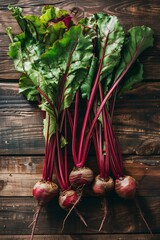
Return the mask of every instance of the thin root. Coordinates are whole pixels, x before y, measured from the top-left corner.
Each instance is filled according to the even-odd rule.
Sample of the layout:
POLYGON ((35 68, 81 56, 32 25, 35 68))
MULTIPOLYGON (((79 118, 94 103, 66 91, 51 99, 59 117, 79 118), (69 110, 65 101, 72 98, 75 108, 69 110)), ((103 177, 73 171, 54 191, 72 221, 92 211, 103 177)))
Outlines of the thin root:
POLYGON ((103 226, 107 216, 107 211, 108 213, 107 208, 108 210, 107 204, 107 200, 104 196, 103 199, 103 205, 104 209, 103 207, 104 211, 104 213, 99 229, 100 232, 103 226))
POLYGON ((39 206, 36 211, 33 217, 33 221, 29 226, 29 227, 32 226, 32 231, 30 240, 33 240, 35 228, 38 220, 39 215, 41 210, 41 206, 39 206))
POLYGON ((82 189, 81 192, 80 192, 78 197, 76 201, 72 207, 71 207, 63 221, 61 232, 62 233, 64 229, 65 223, 71 213, 75 208, 76 206, 79 202, 82 196, 82 189))
POLYGON ((148 230, 150 234, 153 234, 151 229, 145 218, 140 206, 138 201, 136 197, 135 199, 135 203, 137 208, 138 208, 139 212, 140 215, 148 230))
POLYGON ((80 219, 84 224, 87 228, 87 224, 85 220, 81 214, 75 206, 75 211, 77 215, 78 215, 80 219))

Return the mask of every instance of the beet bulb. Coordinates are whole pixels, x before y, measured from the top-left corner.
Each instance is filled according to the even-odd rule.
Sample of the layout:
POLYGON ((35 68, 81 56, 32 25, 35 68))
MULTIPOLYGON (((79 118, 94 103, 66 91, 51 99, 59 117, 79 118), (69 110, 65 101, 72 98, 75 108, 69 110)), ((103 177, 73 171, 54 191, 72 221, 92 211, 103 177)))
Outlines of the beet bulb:
POLYGON ((60 207, 64 209, 68 209, 72 207, 75 203, 76 205, 77 199, 78 201, 78 196, 76 192, 73 190, 68 190, 60 192, 59 199, 59 203, 60 207))
POLYGON ((116 179, 115 184, 115 191, 119 197, 126 199, 133 199, 135 197, 136 187, 136 182, 134 178, 130 176, 126 176, 122 177, 118 179, 116 179))
POLYGON ((92 187, 93 192, 98 196, 102 196, 106 194, 106 193, 111 191, 112 189, 113 191, 114 186, 114 182, 112 178, 110 177, 109 177, 106 179, 101 178, 99 174, 98 176, 96 176, 95 180, 92 187))
POLYGON ((71 172, 69 176, 69 180, 71 185, 80 186, 84 185, 88 185, 92 182, 93 178, 93 172, 90 168, 86 167, 81 167, 77 168, 74 168, 71 172))
POLYGON ((39 205, 44 205, 57 195, 58 191, 58 187, 57 184, 54 183, 50 181, 41 180, 39 181, 34 185, 33 190, 33 194, 34 198, 38 200, 39 205))

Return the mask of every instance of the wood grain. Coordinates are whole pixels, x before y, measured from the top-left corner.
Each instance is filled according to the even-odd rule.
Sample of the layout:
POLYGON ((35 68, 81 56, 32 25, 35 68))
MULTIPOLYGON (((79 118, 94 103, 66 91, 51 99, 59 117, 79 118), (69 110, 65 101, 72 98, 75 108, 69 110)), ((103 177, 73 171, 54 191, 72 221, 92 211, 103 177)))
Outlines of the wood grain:
MULTIPOLYGON (((77 235, 74 234, 70 235, 45 235, 41 236, 39 235, 35 235, 34 238, 36 240, 75 240, 106 240, 106 238, 110 239, 111 240, 148 240, 158 240, 160 239, 160 235, 159 234, 155 234, 152 236, 149 234, 124 234, 126 235, 119 234, 110 235, 112 234, 103 235, 101 234, 92 235, 94 234, 86 235, 77 235)), ((31 235, 24 235, 26 236, 20 235, 15 235, 17 236, 12 235, 8 236, 5 235, 1 236, 1 239, 6 240, 28 240, 30 236, 31 235)))
MULTIPOLYGON (((32 156, 0 156, 0 174, 4 173, 7 174, 7 173, 12 174, 33 174, 41 173, 42 171, 44 156, 34 156, 30 155, 32 156)), ((134 155, 123 155, 123 160, 125 165, 132 166, 133 162, 135 166, 139 166, 135 164, 140 164, 147 168, 148 167, 154 167, 158 169, 159 165, 160 167, 160 162, 159 155, 150 155, 146 156, 134 155)), ((94 172, 95 170, 96 174, 98 170, 95 161, 94 157, 89 157, 87 164, 90 167, 94 168, 94 172)), ((72 167, 72 164, 70 163, 69 169, 73 168, 72 167)))
MULTIPOLYGON (((23 161, 24 170, 22 171, 21 164, 19 160, 13 162, 19 163, 15 166, 16 171, 12 170, 7 172, 2 170, 0 178, 0 196, 32 196, 32 189, 35 183, 40 179, 41 179, 42 161, 38 160, 39 163, 38 172, 33 162, 33 164, 30 156, 25 162, 25 157, 23 161), (28 168, 29 169, 33 168, 33 173, 31 170, 24 171, 28 168), (18 166, 21 170, 17 171, 18 166), (27 160, 29 160, 29 164, 28 162, 27 160)), ((142 159, 142 162, 136 162, 129 160, 124 162, 124 172, 129 175, 131 175, 136 179, 137 183, 137 189, 138 195, 143 196, 156 196, 160 195, 160 191, 159 187, 160 183, 160 165, 153 166, 149 165, 145 165, 142 159), (149 190, 152 189, 152 191, 149 190)), ((87 165, 92 168, 96 176, 98 172, 96 164, 95 159, 88 159, 87 165)), ((88 188, 85 193, 88 195, 94 195, 88 188)), ((52 179, 55 179, 54 175, 52 179)), ((32 161, 34 162, 34 157, 32 161)))
MULTIPOLYGON (((37 203, 31 198, 26 197, 16 198, 7 198, 3 197, 5 198, 0 198, 0 211, 1 209, 0 221, 4 220, 3 221, 3 225, 0 226, 0 231, 2 235, 21 234, 23 231, 23 234, 30 234, 31 230, 28 226, 32 221, 33 215, 36 209, 37 203)), ((130 201, 124 201, 116 198, 113 196, 108 199, 108 218, 103 227, 102 234, 109 233, 107 234, 130 233, 148 233, 148 232, 142 220, 139 215, 137 208, 135 206, 134 202, 130 201)), ((103 210, 102 203, 99 198, 89 197, 90 198, 85 198, 78 204, 78 209, 84 217, 88 224, 87 228, 83 225, 77 216, 74 212, 71 214, 66 222, 65 228, 63 232, 65 234, 85 234, 83 233, 98 234, 98 227, 101 221, 103 214, 103 210)), ((58 205, 57 199, 54 199, 48 206, 47 208, 43 208, 40 215, 35 234, 60 234, 61 229, 63 220, 66 214, 66 211, 61 209, 58 205)), ((153 232, 154 233, 158 233, 159 229, 160 216, 160 208, 159 197, 150 197, 146 198, 142 197, 139 197, 138 200, 144 214, 153 232)))

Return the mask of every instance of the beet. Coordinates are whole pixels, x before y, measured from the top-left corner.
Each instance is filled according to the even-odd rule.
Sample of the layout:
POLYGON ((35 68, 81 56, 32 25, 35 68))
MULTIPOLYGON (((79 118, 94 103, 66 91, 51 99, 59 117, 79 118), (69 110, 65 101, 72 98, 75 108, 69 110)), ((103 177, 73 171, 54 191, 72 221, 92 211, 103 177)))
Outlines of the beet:
POLYGON ((76 192, 73 190, 68 190, 60 192, 59 199, 59 203, 60 207, 64 209, 68 209, 72 207, 75 203, 76 205, 77 199, 78 201, 78 196, 76 192))
POLYGON ((87 185, 91 183, 93 179, 93 172, 90 168, 86 167, 82 167, 78 168, 74 168, 71 172, 69 176, 69 180, 71 185, 81 186, 83 185, 87 185))
POLYGON ((118 196, 125 199, 133 199, 135 197, 136 187, 136 182, 134 178, 130 176, 126 176, 122 177, 118 179, 116 179, 115 184, 115 190, 118 196))
POLYGON ((58 187, 57 184, 54 183, 50 181, 41 180, 39 181, 34 185, 33 190, 33 194, 34 198, 36 198, 39 204, 40 205, 44 205, 57 195, 58 191, 58 187))
POLYGON ((112 189, 113 191, 114 186, 114 182, 112 178, 110 177, 109 177, 106 179, 101 178, 99 174, 98 176, 96 176, 94 183, 92 187, 93 191, 97 196, 101 196, 106 194, 106 193, 111 191, 112 189))

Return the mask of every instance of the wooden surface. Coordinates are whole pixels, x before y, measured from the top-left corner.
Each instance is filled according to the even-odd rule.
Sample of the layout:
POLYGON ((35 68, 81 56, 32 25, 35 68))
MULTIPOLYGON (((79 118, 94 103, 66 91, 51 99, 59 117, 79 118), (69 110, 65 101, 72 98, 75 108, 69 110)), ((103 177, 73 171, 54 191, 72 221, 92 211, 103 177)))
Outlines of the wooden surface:
MULTIPOLYGON (((1 0, 0 3, 0 239, 4 240, 19 239, 28 240, 31 229, 28 227, 32 221, 33 214, 36 209, 36 203, 32 197, 32 188, 34 183, 40 178, 41 174, 44 150, 44 141, 42 131, 42 120, 40 112, 34 105, 27 102, 25 98, 18 93, 18 79, 20 75, 15 71, 12 61, 7 55, 9 40, 5 32, 5 28, 9 26, 13 27, 15 34, 19 31, 16 22, 6 7, 10 4, 23 7, 24 13, 31 13, 40 14, 41 6, 49 4, 65 8, 70 11, 74 10, 77 14, 76 17, 80 18, 94 12, 104 11, 110 14, 115 14, 123 25, 126 30, 131 27, 137 25, 146 25, 152 28, 154 32, 154 47, 145 51, 141 58, 141 62, 144 63, 144 81, 133 90, 128 92, 117 102, 114 121, 114 127, 119 140, 123 155, 125 171, 136 178, 138 199, 144 214, 153 232, 153 236, 149 234, 141 218, 135 205, 132 201, 123 201, 113 194, 108 200, 109 208, 108 218, 104 225, 102 232, 98 233, 98 228, 103 214, 101 200, 93 196, 91 192, 86 191, 84 199, 79 203, 79 209, 88 222, 88 228, 85 228, 75 213, 71 214, 66 223, 63 236, 60 234, 62 222, 66 214, 66 211, 60 209, 56 199, 46 208, 42 210, 37 226, 35 239, 40 240, 47 239, 60 240, 75 240, 79 239, 94 240, 106 239, 117 240, 160 240, 160 234, 160 132, 160 15, 160 0, 144 0, 136 1, 101 0, 94 1, 88 0, 75 1, 31 0, 1 0)), ((90 157, 88 161, 88 165, 94 167, 96 173, 96 165, 94 155, 90 153, 90 157)))

